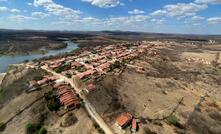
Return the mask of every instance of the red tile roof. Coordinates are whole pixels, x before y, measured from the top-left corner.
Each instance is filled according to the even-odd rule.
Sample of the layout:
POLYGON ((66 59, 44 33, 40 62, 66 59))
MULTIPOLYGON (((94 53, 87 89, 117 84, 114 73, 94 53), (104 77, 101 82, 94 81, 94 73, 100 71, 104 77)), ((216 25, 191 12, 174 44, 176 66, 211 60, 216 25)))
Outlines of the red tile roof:
POLYGON ((90 92, 96 89, 96 86, 93 84, 89 84, 88 86, 87 84, 86 90, 87 88, 88 92, 90 92))
POLYGON ((121 127, 124 127, 126 125, 130 122, 131 122, 132 118, 132 115, 129 113, 123 113, 117 118, 117 122, 116 120, 117 124, 121 127))
POLYGON ((132 123, 132 129, 137 130, 137 123, 135 118, 133 118, 132 123))

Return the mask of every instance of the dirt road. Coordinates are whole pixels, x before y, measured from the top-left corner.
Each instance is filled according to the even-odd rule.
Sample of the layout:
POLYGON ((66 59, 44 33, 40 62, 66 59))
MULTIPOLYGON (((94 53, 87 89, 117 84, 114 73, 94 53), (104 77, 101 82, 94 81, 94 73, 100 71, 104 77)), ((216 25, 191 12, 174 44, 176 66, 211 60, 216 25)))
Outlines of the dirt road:
POLYGON ((73 81, 73 80, 70 79, 49 69, 43 66, 41 67, 44 71, 45 70, 50 73, 51 73, 56 76, 62 79, 68 83, 73 87, 77 94, 78 93, 80 97, 81 98, 82 98, 84 102, 85 107, 87 111, 90 115, 103 130, 106 134, 113 134, 112 130, 109 127, 104 121, 101 116, 97 113, 93 105, 89 102, 87 98, 84 94, 85 93, 81 92, 81 88, 80 90, 73 81))

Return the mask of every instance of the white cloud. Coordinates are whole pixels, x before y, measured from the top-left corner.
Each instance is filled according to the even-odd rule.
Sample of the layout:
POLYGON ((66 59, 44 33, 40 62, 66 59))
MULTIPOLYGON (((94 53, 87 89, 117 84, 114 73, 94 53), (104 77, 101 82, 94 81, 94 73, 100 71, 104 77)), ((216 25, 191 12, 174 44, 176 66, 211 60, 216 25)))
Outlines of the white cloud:
POLYGON ((33 17, 40 18, 44 18, 50 15, 42 12, 33 12, 32 15, 33 17))
POLYGON ((185 24, 190 25, 197 26, 201 25, 202 21, 206 18, 199 16, 194 16, 190 18, 187 18, 184 22, 185 24))
POLYGON ((104 23, 108 25, 120 25, 131 24, 129 25, 139 23, 146 22, 150 17, 146 15, 136 15, 132 16, 118 17, 113 17, 106 19, 104 23))
POLYGON ((193 15, 197 12, 201 10, 203 10, 207 8, 207 5, 200 5, 193 3, 187 3, 189 4, 181 3, 177 3, 179 4, 171 5, 167 5, 164 7, 166 10, 169 16, 181 16, 179 17, 191 16, 193 15))
POLYGON ((33 5, 37 7, 40 6, 45 6, 55 3, 51 0, 34 0, 34 1, 33 5))
POLYGON ((210 17, 212 18, 208 18, 207 20, 209 24, 216 24, 221 23, 221 17, 210 17))
POLYGON ((193 21, 200 21, 206 18, 199 16, 194 16, 190 19, 193 21))
POLYGON ((17 9, 10 9, 7 7, 0 7, 0 12, 7 12, 16 13, 20 13, 21 11, 17 9))
POLYGON ((9 8, 5 7, 0 7, 0 12, 4 12, 9 11, 9 8))
POLYGON ((14 16, 9 16, 8 18, 13 21, 17 21, 20 22, 18 21, 32 20, 36 19, 37 18, 27 16, 19 15, 12 15, 14 16))
POLYGON ((146 12, 138 9, 135 9, 131 11, 128 11, 129 14, 134 14, 132 15, 139 14, 144 14, 146 12))
POLYGON ((211 4, 220 4, 221 2, 221 0, 195 0, 196 3, 211 4))
POLYGON ((10 12, 15 13, 20 13, 21 11, 17 9, 11 9, 10 12))
POLYGON ((119 5, 125 5, 119 1, 121 0, 81 0, 85 2, 90 2, 92 5, 97 6, 101 8, 106 8, 115 7, 119 5))
POLYGON ((63 18, 64 19, 75 19, 79 18, 79 14, 81 14, 81 11, 72 9, 70 8, 65 7, 61 5, 57 4, 51 0, 34 0, 34 1, 33 5, 37 7, 39 6, 43 6, 48 14, 59 16, 63 18))
POLYGON ((158 25, 164 24, 162 23, 166 20, 164 19, 151 19, 151 22, 153 22, 158 25))
POLYGON ((158 10, 153 12, 149 15, 156 16, 163 16, 167 14, 167 11, 165 10, 158 10))
POLYGON ((98 25, 103 23, 103 21, 99 19, 92 17, 86 17, 82 19, 78 22, 86 23, 84 24, 89 24, 98 25))
POLYGON ((166 5, 162 8, 164 9, 158 10, 156 11, 150 14, 150 15, 155 16, 163 16, 176 17, 181 18, 189 16, 193 16, 194 15, 199 11, 206 9, 208 6, 204 4, 188 3, 178 3, 176 4, 172 4, 166 5))

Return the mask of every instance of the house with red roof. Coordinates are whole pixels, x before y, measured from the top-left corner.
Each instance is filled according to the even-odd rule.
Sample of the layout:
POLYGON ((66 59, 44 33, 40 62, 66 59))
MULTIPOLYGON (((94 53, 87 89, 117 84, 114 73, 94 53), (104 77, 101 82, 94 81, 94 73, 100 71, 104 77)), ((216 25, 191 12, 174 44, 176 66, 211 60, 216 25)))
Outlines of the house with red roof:
POLYGON ((123 129, 128 126, 131 122, 133 117, 130 113, 123 113, 117 118, 116 123, 116 125, 120 127, 122 129, 123 129))

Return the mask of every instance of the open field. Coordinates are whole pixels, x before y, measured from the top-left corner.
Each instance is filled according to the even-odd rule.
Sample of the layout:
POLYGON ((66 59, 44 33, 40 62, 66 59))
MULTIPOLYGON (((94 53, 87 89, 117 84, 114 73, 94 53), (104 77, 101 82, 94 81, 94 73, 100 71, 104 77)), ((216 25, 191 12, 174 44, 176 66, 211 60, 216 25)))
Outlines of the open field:
MULTIPOLYGON (((219 111, 221 107, 221 85, 220 81, 221 77, 219 71, 221 71, 212 64, 216 61, 217 50, 198 52, 194 46, 176 46, 158 48, 156 49, 157 55, 146 55, 136 60, 132 65, 145 68, 145 73, 138 73, 133 67, 129 66, 125 69, 123 73, 118 76, 110 75, 106 76, 103 80, 97 83, 98 87, 96 91, 92 92, 89 96, 90 101, 93 103, 97 110, 114 129, 116 118, 123 112, 129 112, 137 118, 141 120, 140 127, 138 133, 142 134, 149 131, 155 133, 161 134, 182 133, 191 133, 204 134, 211 133, 218 134, 221 130, 220 118, 221 116, 219 111), (167 117, 169 117, 174 114, 179 121, 179 125, 172 125, 167 122, 167 117), (198 110, 198 107, 202 107, 206 111, 198 110), (216 119, 211 116, 212 113, 216 115, 216 119), (214 109, 212 107, 207 105, 214 105, 214 109), (213 124, 214 128, 210 128, 213 124), (201 103, 207 103, 204 105, 201 103)), ((129 133, 129 128, 125 131, 129 133)))

